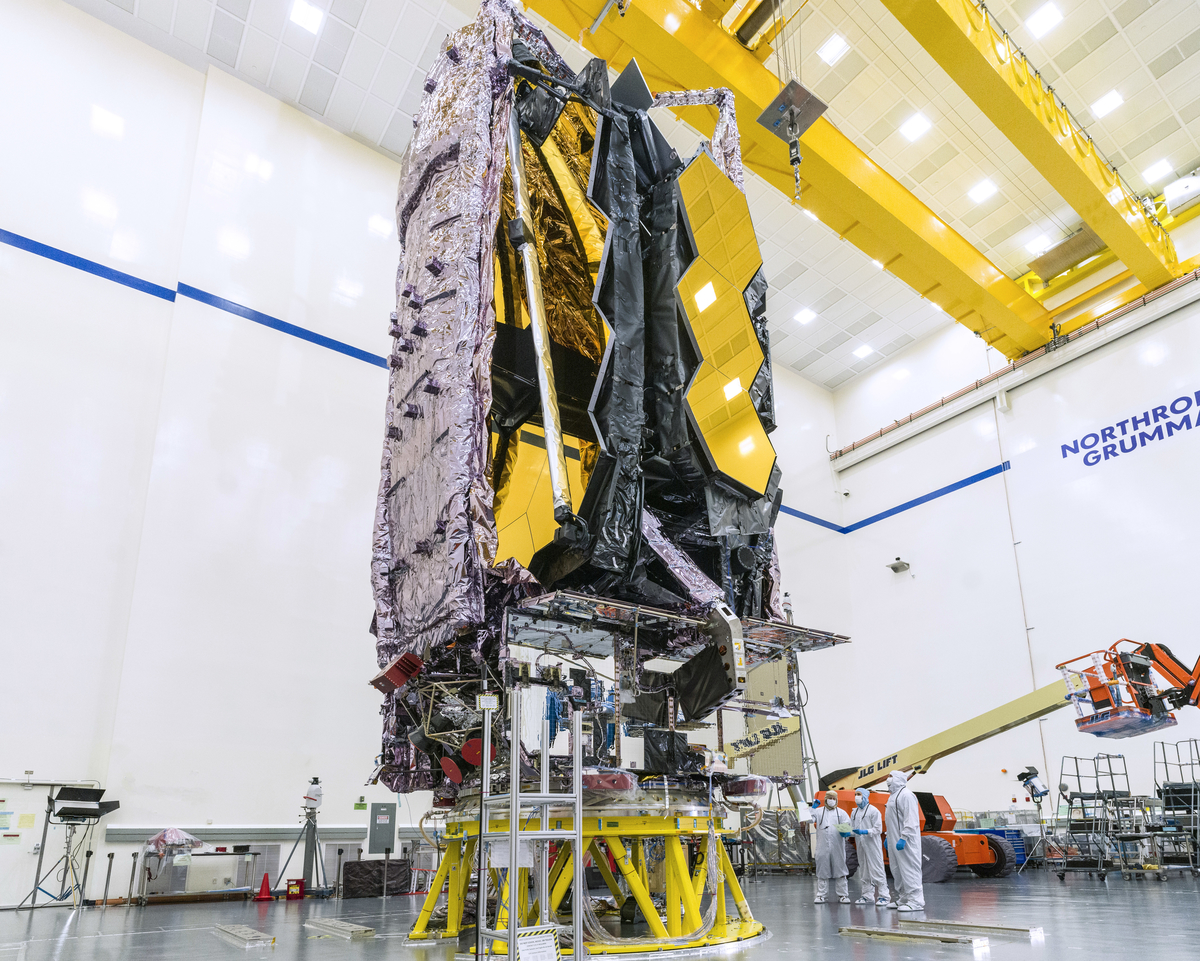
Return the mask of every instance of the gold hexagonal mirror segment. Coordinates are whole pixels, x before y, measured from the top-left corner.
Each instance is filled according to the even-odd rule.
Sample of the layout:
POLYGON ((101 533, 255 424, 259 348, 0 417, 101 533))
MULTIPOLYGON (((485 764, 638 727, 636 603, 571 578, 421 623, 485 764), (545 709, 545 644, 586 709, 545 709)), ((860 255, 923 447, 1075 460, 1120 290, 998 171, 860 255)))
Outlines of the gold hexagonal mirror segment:
POLYGON ((759 494, 765 493, 777 455, 747 392, 765 359, 742 293, 762 263, 744 194, 718 169, 708 153, 701 153, 680 176, 676 186, 686 225, 697 256, 677 285, 676 294, 686 316, 690 334, 701 361, 686 395, 689 413, 714 469, 740 485, 759 494))

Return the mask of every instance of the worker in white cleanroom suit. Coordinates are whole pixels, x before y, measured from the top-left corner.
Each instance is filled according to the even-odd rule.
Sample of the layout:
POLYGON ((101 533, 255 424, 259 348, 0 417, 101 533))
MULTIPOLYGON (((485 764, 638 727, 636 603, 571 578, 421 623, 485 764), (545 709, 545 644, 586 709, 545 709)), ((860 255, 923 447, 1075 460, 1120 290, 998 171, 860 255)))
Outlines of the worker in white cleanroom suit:
POLYGON ((889 852, 889 860, 896 891, 894 904, 901 912, 924 911, 922 872, 923 865, 918 802, 907 784, 907 775, 902 772, 893 772, 888 779, 889 796, 885 809, 885 823, 889 852))
POLYGON ((817 893, 813 903, 825 903, 829 880, 834 878, 836 894, 840 903, 850 903, 847 876, 848 872, 845 857, 845 838, 850 832, 850 819, 837 805, 837 794, 831 791, 826 793, 825 802, 821 806, 814 800, 814 856, 817 878, 817 893))
POLYGON ((882 907, 889 903, 882 847, 883 821, 881 813, 869 803, 869 790, 860 787, 856 792, 855 801, 856 807, 851 816, 851 827, 858 856, 858 868, 861 893, 856 903, 863 904, 875 903, 882 907))

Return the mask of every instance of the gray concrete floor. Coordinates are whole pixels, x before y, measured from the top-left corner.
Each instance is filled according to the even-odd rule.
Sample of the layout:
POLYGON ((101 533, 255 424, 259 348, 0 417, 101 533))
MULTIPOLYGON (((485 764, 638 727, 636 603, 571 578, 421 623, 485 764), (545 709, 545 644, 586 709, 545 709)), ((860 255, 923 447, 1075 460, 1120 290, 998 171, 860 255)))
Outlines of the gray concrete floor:
MULTIPOLYGON (((336 961, 343 959, 401 958, 405 961, 452 961, 454 945, 409 945, 403 940, 420 907, 421 897, 406 896, 379 900, 193 904, 126 909, 122 907, 0 912, 0 961, 109 961, 174 961, 260 957, 336 961), (247 924, 277 937, 273 950, 248 950, 232 947, 214 935, 213 924, 247 924), (377 928, 376 939, 352 943, 317 935, 303 923, 317 917, 341 919, 377 928)), ((991 939, 986 958, 1050 960, 1101 956, 1109 961, 1196 958, 1196 923, 1200 884, 1190 877, 1173 875, 1168 883, 1151 879, 1126 881, 1113 874, 1105 881, 1072 874, 1064 881, 1040 871, 1020 877, 990 880, 966 878, 927 887, 925 919, 1044 928, 1045 944, 991 939)), ((778 955, 863 960, 977 957, 968 946, 865 941, 839 936, 839 925, 896 926, 897 912, 832 904, 812 905, 815 883, 810 877, 776 877, 746 884, 746 893, 756 917, 765 923, 773 937, 720 957, 742 961, 766 961, 778 955)))

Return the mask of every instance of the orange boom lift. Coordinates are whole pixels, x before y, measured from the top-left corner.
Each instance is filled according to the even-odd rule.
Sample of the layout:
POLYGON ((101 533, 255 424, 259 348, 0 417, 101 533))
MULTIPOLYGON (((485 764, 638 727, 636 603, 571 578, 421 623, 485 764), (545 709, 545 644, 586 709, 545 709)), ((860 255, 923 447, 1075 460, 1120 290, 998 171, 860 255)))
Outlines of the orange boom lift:
POLYGON ((1125 738, 1160 730, 1178 724, 1172 710, 1196 705, 1200 697, 1200 659, 1190 670, 1165 645, 1136 642, 1123 638, 1107 649, 1078 657, 1058 665, 1078 714, 1075 724, 1080 731, 1102 737, 1125 738), (1160 689, 1154 674, 1165 680, 1167 686, 1160 689))

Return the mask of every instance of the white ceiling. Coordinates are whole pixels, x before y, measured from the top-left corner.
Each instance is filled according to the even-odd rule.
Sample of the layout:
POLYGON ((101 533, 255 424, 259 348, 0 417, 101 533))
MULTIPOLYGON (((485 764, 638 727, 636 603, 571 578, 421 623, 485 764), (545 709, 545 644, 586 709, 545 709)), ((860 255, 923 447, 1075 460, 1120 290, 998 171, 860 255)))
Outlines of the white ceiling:
POLYGON ((316 35, 290 20, 293 0, 104 0, 68 0, 76 6, 200 69, 212 62, 397 160, 411 138, 413 114, 419 104, 424 80, 446 34, 470 21, 473 15, 444 0, 304 0, 322 12, 316 35))
MULTIPOLYGON (((1080 220, 877 0, 813 0, 802 7, 802 80, 831 105, 826 116, 876 161, 1011 276, 1023 274, 1031 255, 1024 245, 1044 233, 1052 242, 1075 230, 1080 220), (836 31, 851 47, 832 68, 818 58, 815 51, 836 31), (932 122, 930 130, 912 144, 897 129, 918 110, 932 122), (967 192, 986 178, 997 186, 996 195, 979 204, 967 192)), ((200 69, 212 62, 394 158, 408 143, 424 77, 446 33, 470 21, 472 0, 307 0, 323 12, 316 36, 290 21, 291 0, 69 0, 77 6, 200 69)), ((1037 41, 1023 23, 1045 0, 996 0, 991 9, 1136 190, 1149 190, 1140 172, 1162 158, 1179 174, 1200 165, 1200 3, 1193 0, 1054 0, 1064 19, 1037 41), (1093 120, 1088 105, 1115 88, 1126 102, 1100 121, 1093 120)), ((774 361, 831 390, 888 355, 951 321, 922 298, 820 223, 812 222, 779 191, 751 173, 746 186, 772 291, 768 301, 774 361), (805 326, 793 319, 806 307, 817 315, 805 326), (864 359, 852 352, 870 346, 864 359)), ((664 111, 657 120, 680 153, 690 155, 701 137, 664 111)), ((577 42, 550 28, 551 37, 566 59, 578 68, 589 57, 577 42)))

